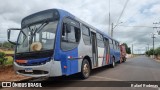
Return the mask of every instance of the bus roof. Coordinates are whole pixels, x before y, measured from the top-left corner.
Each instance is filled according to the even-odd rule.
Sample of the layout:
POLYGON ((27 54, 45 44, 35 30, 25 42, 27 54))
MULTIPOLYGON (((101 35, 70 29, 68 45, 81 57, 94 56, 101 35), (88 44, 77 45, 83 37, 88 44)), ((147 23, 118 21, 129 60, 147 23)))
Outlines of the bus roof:
POLYGON ((97 32, 101 34, 106 38, 112 39, 113 40, 118 42, 120 42, 112 38, 103 32, 98 29, 83 21, 70 13, 66 11, 61 9, 56 9, 59 11, 60 15, 62 15, 64 17, 68 16, 86 25, 93 29, 97 32))
MULTIPOLYGON (((67 16, 72 18, 80 22, 83 24, 95 30, 97 32, 103 35, 105 38, 108 38, 118 42, 118 41, 110 37, 111 37, 104 33, 105 33, 99 30, 100 30, 90 25, 87 23, 78 18, 77 17, 66 11, 61 9, 48 9, 48 10, 44 10, 44 12, 52 12, 55 11, 55 10, 59 12, 60 17, 67 17, 67 16)), ((36 14, 39 13, 39 12, 35 13, 24 18, 24 19, 22 19, 22 22, 24 19, 27 19, 28 17, 30 17, 36 14)), ((41 11, 40 12, 41 12, 41 11)))

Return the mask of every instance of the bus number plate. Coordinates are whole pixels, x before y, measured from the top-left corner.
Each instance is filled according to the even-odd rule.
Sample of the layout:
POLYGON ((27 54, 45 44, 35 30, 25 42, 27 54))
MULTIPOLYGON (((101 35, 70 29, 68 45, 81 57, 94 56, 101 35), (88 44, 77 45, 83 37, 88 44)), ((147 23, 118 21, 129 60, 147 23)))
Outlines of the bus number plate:
POLYGON ((25 68, 25 72, 33 72, 33 69, 31 68, 25 68))

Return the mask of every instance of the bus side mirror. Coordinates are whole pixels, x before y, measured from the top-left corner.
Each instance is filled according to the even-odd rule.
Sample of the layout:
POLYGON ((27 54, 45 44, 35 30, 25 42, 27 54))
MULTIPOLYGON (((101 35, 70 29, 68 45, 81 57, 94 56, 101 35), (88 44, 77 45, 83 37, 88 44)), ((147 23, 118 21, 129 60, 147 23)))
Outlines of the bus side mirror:
POLYGON ((71 26, 68 24, 66 24, 66 33, 71 33, 71 26))
POLYGON ((17 43, 16 41, 18 37, 18 35, 21 29, 15 28, 11 28, 7 30, 7 34, 8 38, 7 36, 9 42, 14 45, 18 44, 17 43), (12 32, 13 32, 13 33, 12 34, 12 32))

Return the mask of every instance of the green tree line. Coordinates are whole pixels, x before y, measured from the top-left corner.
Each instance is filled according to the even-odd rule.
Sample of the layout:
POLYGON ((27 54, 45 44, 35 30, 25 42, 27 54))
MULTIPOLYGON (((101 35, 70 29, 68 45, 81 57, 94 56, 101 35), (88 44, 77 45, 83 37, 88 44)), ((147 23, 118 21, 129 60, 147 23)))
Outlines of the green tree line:
POLYGON ((0 65, 4 65, 6 60, 8 59, 6 58, 5 57, 5 53, 4 52, 0 52, 0 65))
POLYGON ((145 52, 145 54, 149 56, 154 54, 156 56, 160 55, 160 47, 157 48, 153 50, 154 49, 150 49, 150 50, 145 52))
POLYGON ((129 46, 125 43, 121 44, 124 45, 126 50, 127 55, 128 54, 131 54, 131 50, 130 47, 127 47, 129 46))
POLYGON ((14 45, 6 41, 7 42, 1 42, 0 44, 0 48, 2 48, 13 49, 14 47, 14 45))

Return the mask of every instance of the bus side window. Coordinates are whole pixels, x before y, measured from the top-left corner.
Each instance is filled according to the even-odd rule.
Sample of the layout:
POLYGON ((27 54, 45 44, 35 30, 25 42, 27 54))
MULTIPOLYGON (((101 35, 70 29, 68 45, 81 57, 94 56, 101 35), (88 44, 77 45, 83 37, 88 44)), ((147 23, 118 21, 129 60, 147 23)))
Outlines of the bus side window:
POLYGON ((66 24, 66 23, 63 24, 62 33, 62 37, 65 36, 66 24))
POLYGON ((116 41, 113 41, 114 50, 118 49, 117 48, 116 43, 116 41))
POLYGON ((120 46, 118 41, 118 50, 120 50, 120 46))
POLYGON ((80 36, 80 29, 76 27, 70 25, 70 30, 71 28, 70 32, 65 31, 68 29, 66 29, 66 25, 64 25, 64 27, 62 31, 62 40, 69 42, 70 42, 74 43, 79 42, 80 36))
POLYGON ((119 46, 117 41, 116 43, 116 47, 118 48, 115 49, 119 50, 119 46))
POLYGON ((78 46, 78 45, 80 38, 81 34, 80 36, 80 28, 79 28, 76 26, 72 25, 68 23, 64 23, 63 26, 62 30, 62 34, 61 38, 62 36, 61 45, 62 50, 64 50, 64 51, 73 49, 78 46), (68 29, 70 30, 67 30, 68 29))
POLYGON ((83 36, 83 40, 86 45, 90 45, 91 43, 90 33, 90 29, 87 27, 83 25, 82 26, 82 30, 83 36))
POLYGON ((110 38, 109 40, 109 44, 111 49, 113 49, 113 42, 110 38))
POLYGON ((97 43, 98 47, 102 47, 103 49, 104 45, 103 36, 99 33, 97 33, 97 43))

